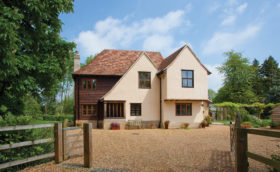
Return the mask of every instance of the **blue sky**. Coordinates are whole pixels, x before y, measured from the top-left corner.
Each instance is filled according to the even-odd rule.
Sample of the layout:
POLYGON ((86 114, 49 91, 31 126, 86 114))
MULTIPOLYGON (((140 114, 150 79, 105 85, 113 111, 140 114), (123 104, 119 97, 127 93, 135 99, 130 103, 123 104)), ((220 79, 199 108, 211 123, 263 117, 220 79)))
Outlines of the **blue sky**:
POLYGON ((87 56, 97 53, 105 49, 119 49, 160 51, 164 58, 185 44, 190 45, 196 54, 212 73, 209 77, 209 87, 217 91, 222 86, 223 76, 217 72, 216 67, 222 64, 225 60, 223 53, 232 49, 241 52, 252 61, 255 58, 261 62, 271 54, 280 63, 280 0, 274 0, 267 1, 259 0, 253 0, 249 1, 233 0, 202 1, 170 0, 108 0, 101 1, 83 0, 76 0, 74 6, 74 13, 66 14, 61 14, 60 18, 64 24, 62 28, 61 36, 68 41, 75 41, 81 56, 81 61, 84 62, 87 56))

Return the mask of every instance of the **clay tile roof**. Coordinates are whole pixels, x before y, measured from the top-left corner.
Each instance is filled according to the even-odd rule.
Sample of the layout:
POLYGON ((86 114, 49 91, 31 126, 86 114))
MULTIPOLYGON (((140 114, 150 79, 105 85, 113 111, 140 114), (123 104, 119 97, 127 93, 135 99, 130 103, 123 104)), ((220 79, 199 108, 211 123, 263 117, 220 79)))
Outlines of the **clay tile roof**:
POLYGON ((172 60, 173 62, 174 60, 183 49, 185 47, 187 47, 189 50, 193 55, 196 59, 207 72, 209 76, 211 73, 201 62, 192 50, 188 45, 184 45, 184 46, 180 48, 176 51, 163 60, 159 68, 159 71, 162 71, 168 67, 171 62, 172 64, 172 60))
MULTIPOLYGON (((104 50, 99 54, 87 65, 74 73, 75 74, 83 74, 102 75, 123 75, 138 58, 144 51, 122 50, 106 50, 108 49, 104 50)), ((160 53, 159 52, 155 52, 145 51, 145 52, 149 57, 154 65, 158 69, 163 59, 160 53)))
POLYGON ((182 47, 167 57, 163 60, 159 68, 160 71, 164 69, 174 60, 184 47, 185 46, 182 47))

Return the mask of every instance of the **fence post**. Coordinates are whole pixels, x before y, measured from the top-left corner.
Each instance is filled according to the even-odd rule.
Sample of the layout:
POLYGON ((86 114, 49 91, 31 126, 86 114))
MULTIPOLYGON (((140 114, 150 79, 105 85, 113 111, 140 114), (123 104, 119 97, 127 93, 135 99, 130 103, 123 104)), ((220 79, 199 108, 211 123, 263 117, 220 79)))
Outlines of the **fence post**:
POLYGON ((248 158, 247 156, 248 142, 246 129, 243 129, 238 127, 237 129, 236 127, 236 146, 235 144, 236 156, 235 161, 236 168, 235 168, 237 172, 243 171, 241 172, 247 172, 248 170, 248 158))
POLYGON ((230 149, 232 152, 232 141, 233 143, 232 137, 233 135, 232 130, 233 126, 232 125, 232 121, 230 121, 230 128, 229 126, 230 130, 230 149))
MULTIPOLYGON (((62 140, 63 144, 62 142, 63 152, 63 160, 67 160, 67 152, 66 137, 66 130, 62 130, 62 140)), ((63 122, 63 128, 67 128, 68 119, 65 119, 63 122)))
POLYGON ((85 167, 90 168, 93 166, 93 158, 92 141, 92 124, 90 123, 84 123, 83 127, 84 137, 84 165, 85 167))
POLYGON ((54 148, 55 154, 55 162, 58 163, 62 162, 63 158, 62 151, 62 124, 60 123, 56 123, 54 129, 55 144, 54 148))

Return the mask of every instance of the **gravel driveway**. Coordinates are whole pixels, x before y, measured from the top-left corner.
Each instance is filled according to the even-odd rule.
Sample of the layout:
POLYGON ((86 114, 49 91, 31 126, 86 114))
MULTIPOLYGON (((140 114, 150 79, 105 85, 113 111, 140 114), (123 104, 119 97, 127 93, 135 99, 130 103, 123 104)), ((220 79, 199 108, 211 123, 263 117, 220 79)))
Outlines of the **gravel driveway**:
MULTIPOLYGON (((170 130, 158 129, 128 130, 111 131, 113 130, 93 130, 93 137, 94 167, 91 171, 167 171, 225 171, 229 172, 234 170, 234 160, 230 152, 229 131, 229 126, 213 126, 203 129, 192 129, 188 130, 180 129, 168 129, 170 130)), ((272 153, 276 153, 280 154, 280 151, 276 145, 280 144, 280 139, 253 135, 249 135, 249 151, 269 157, 272 153)), ((24 171, 89 171, 89 170, 82 167, 83 163, 83 157, 76 157, 66 161, 58 166, 52 162, 25 169, 24 171)), ((250 171, 269 171, 266 166, 253 160, 249 160, 250 166, 250 171)))

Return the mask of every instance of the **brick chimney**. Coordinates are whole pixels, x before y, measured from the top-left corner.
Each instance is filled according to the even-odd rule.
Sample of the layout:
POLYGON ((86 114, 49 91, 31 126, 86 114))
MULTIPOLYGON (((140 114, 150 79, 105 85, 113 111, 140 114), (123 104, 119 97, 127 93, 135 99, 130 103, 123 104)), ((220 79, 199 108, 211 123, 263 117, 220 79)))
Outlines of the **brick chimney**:
POLYGON ((74 57, 74 72, 75 72, 80 69, 80 56, 78 51, 76 51, 74 57))

